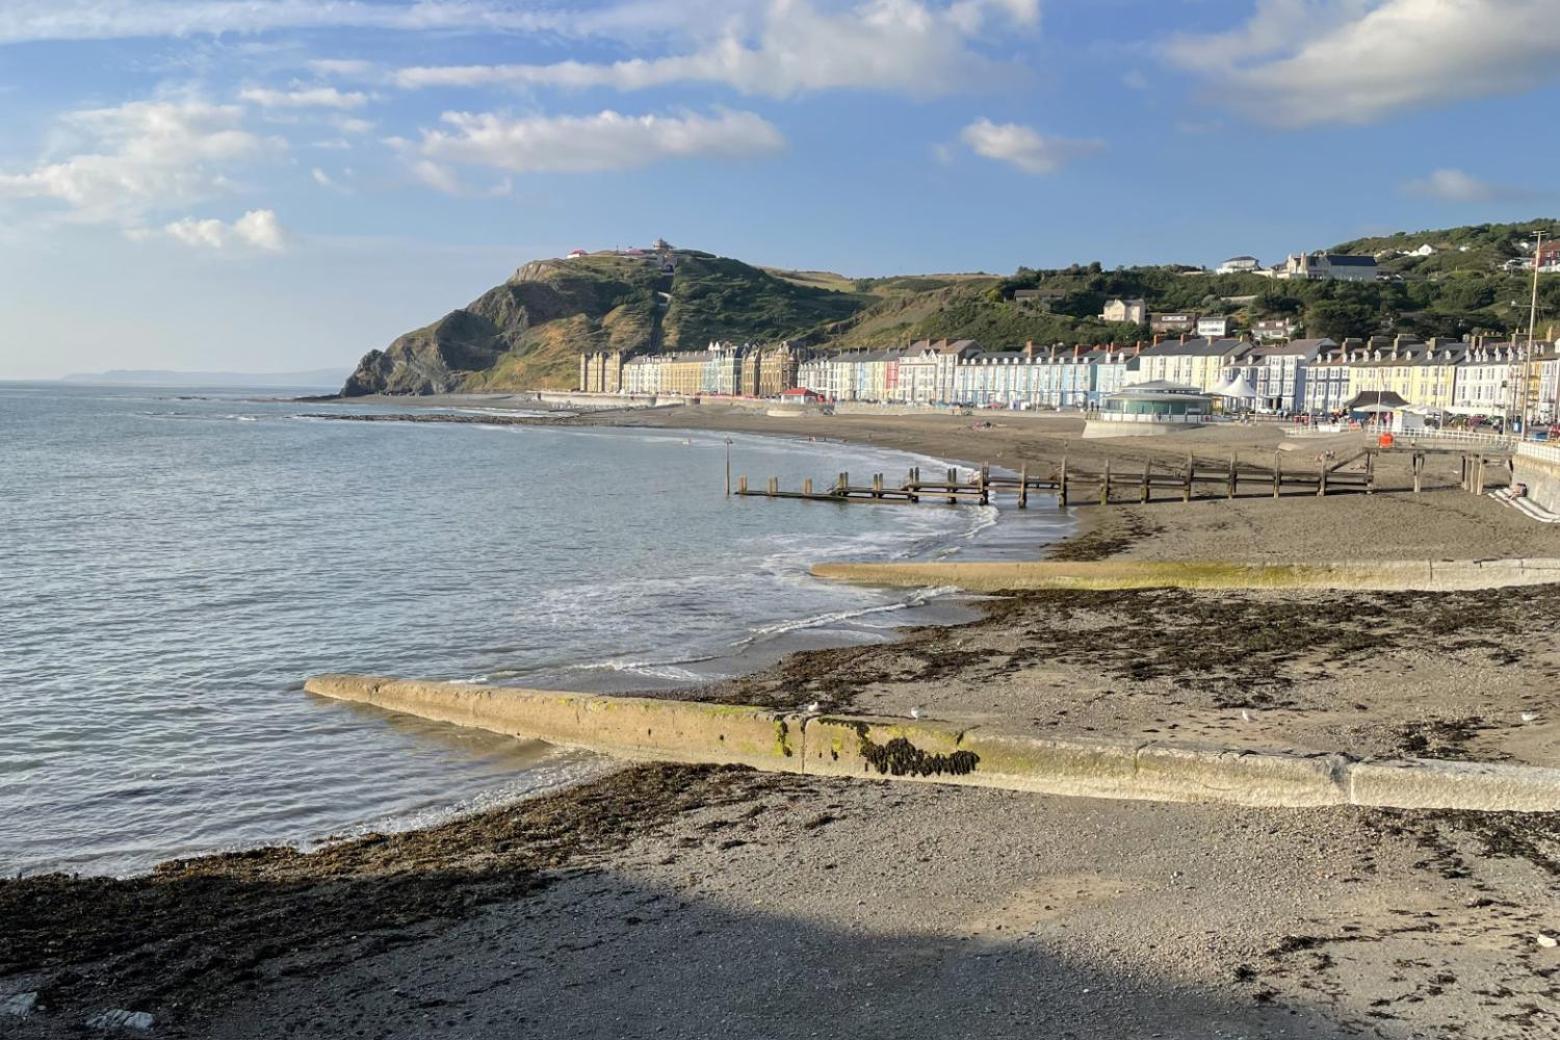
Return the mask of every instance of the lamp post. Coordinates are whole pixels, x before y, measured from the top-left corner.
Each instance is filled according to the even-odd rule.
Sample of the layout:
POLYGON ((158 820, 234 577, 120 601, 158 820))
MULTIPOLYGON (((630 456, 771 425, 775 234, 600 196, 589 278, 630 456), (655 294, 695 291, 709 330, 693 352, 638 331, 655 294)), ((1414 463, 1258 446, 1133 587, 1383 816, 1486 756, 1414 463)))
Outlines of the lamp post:
POLYGON ((731 449, 732 441, 729 437, 724 439, 725 451, 725 496, 730 498, 731 492, 731 449))
POLYGON ((1535 235, 1533 280, 1528 335, 1522 368, 1521 401, 1521 419, 1522 423, 1521 436, 1523 440, 1529 439, 1529 429, 1530 399, 1532 391, 1532 365, 1535 342, 1539 281, 1539 276, 1543 255, 1542 244, 1545 232, 1538 231, 1535 235))

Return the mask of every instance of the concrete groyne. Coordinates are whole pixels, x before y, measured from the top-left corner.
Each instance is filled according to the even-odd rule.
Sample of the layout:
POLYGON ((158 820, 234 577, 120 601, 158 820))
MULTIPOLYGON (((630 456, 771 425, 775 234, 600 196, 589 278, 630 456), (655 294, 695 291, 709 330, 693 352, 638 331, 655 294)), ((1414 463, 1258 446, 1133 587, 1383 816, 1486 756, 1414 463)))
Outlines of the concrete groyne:
POLYGON ((1560 558, 1533 558, 1451 561, 1414 560, 1299 563, 1253 563, 1117 560, 1082 562, 1051 561, 983 562, 827 563, 814 565, 810 572, 817 577, 865 584, 919 587, 956 587, 980 593, 1054 589, 1099 590, 1162 588, 1207 589, 1300 589, 1366 591, 1456 591, 1560 583, 1560 558))
POLYGON ((772 772, 969 785, 1060 795, 1281 807, 1346 805, 1501 811, 1560 811, 1560 770, 1511 765, 1410 759, 1363 761, 1339 754, 1303 754, 1167 743, 1034 737, 935 721, 775 712, 764 708, 661 699, 619 697, 365 676, 325 675, 307 681, 308 692, 436 720, 634 759, 741 765, 772 772))

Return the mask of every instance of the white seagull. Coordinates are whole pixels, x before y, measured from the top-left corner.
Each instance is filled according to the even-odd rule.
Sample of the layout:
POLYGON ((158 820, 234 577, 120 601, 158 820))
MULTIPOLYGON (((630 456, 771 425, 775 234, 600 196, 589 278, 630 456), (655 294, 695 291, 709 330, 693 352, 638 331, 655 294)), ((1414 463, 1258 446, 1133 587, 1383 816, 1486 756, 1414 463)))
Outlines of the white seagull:
POLYGON ((1528 723, 1536 721, 1539 717, 1538 713, 1533 711, 1525 711, 1520 714, 1521 722, 1528 723))
POLYGON ((821 710, 821 706, 820 702, 815 700, 806 705, 804 709, 805 713, 810 714, 818 714, 821 710))
POLYGON ((920 719, 923 715, 921 707, 912 707, 910 711, 910 716, 914 719, 920 719))

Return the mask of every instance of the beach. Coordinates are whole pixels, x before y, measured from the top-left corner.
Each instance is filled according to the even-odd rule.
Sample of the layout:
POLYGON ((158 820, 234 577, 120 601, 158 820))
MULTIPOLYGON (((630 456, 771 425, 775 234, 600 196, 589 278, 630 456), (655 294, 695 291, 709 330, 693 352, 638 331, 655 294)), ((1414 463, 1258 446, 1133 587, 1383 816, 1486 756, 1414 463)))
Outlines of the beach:
MULTIPOLYGON (((630 763, 600 780, 417 831, 345 841, 311 854, 276 848, 180 862, 129 880, 53 877, 0 883, 0 994, 38 993, 38 1013, 0 1026, 22 1037, 69 1036, 106 1007, 150 1012, 157 1036, 627 1036, 1488 1037, 1560 1037, 1560 916, 1560 815, 1345 808, 1279 809, 1071 798, 941 786, 762 774, 726 767, 630 763)), ((970 624, 908 629, 897 643, 804 651, 749 676, 659 694, 788 709, 816 700, 826 711, 931 718, 1040 736, 1176 739, 1233 747, 1560 765, 1560 641, 1552 627, 1560 591, 1549 587, 1463 592, 1045 591, 990 598, 970 624)), ((1076 507, 1079 534, 1044 551, 1049 558, 1252 561, 1434 560, 1560 555, 1560 533, 1457 487, 1457 456, 1436 456, 1414 495, 1405 453, 1381 456, 1376 493, 1076 507)), ((780 417, 709 404, 661 411, 584 416, 562 422, 840 440, 1009 469, 1135 467, 1198 455, 1272 458, 1286 438, 1277 426, 1225 426, 1167 438, 1081 442, 1081 420, 1022 414, 780 417)))

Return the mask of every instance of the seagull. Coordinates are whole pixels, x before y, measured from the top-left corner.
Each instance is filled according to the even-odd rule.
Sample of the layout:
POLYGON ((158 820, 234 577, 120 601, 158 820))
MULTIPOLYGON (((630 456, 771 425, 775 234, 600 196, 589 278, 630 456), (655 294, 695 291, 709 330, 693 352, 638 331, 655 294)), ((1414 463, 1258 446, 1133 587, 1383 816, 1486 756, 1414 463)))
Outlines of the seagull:
POLYGON ((922 709, 919 707, 911 707, 910 714, 911 718, 915 719, 919 719, 923 717, 922 709))
POLYGON ((1253 719, 1249 711, 1245 709, 1241 709, 1241 721, 1250 723, 1253 719))
POLYGON ((1534 711, 1525 711, 1520 714, 1521 722, 1528 723, 1536 721, 1539 717, 1538 713, 1534 711))
POLYGON ((821 706, 820 702, 815 700, 807 704, 804 709, 805 713, 810 714, 818 714, 821 710, 821 706))

